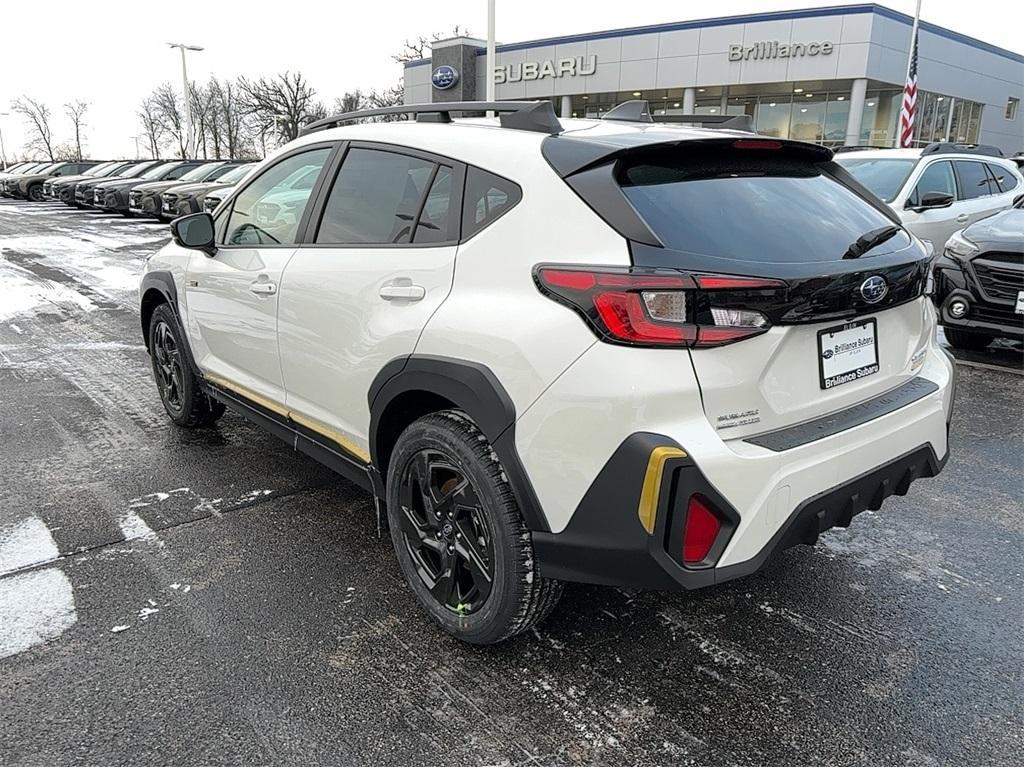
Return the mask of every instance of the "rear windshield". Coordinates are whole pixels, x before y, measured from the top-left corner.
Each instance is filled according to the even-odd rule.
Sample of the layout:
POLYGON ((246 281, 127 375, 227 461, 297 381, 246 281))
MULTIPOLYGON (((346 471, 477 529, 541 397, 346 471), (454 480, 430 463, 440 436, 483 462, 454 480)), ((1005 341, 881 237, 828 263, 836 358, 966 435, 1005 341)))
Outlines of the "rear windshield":
POLYGON ((839 156, 835 160, 846 169, 860 183, 885 202, 891 202, 895 199, 917 162, 915 159, 879 158, 868 159, 846 158, 839 156))
MULTIPOLYGON (((778 150, 721 149, 697 146, 692 149, 658 150, 630 155, 617 169, 619 185, 636 210, 668 248, 712 257, 772 263, 814 262, 840 259, 863 234, 894 225, 892 220, 810 161, 787 157, 778 150)), ((901 232, 871 252, 889 252, 908 246, 910 237, 901 232)))

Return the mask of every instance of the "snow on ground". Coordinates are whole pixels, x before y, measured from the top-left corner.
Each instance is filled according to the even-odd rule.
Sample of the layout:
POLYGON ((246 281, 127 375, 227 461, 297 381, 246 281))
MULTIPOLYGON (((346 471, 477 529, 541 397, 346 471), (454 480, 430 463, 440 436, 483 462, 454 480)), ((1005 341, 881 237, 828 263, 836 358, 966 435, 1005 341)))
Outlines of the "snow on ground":
POLYGON ((72 587, 67 577, 60 569, 55 567, 19 574, 0 579, 0 658, 4 658, 56 638, 77 622, 77 618, 72 587))
POLYGON ((46 524, 37 516, 31 516, 12 525, 0 527, 0 576, 13 571, 53 560, 59 556, 58 548, 46 524))

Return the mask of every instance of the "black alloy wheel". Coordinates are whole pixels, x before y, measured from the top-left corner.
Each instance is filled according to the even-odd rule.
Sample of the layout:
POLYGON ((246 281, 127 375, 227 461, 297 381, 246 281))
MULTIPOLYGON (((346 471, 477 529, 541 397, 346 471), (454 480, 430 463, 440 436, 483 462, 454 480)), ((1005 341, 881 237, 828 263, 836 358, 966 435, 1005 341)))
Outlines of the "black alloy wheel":
POLYGON ((439 605, 459 616, 469 615, 479 610, 489 597, 494 580, 494 535, 476 489, 456 462, 440 450, 424 449, 415 453, 403 468, 399 490, 399 519, 403 541, 419 579, 439 605))
POLYGON ((168 410, 174 415, 180 414, 184 409, 183 390, 183 376, 181 354, 167 321, 159 320, 154 330, 153 344, 154 366, 159 393, 168 410))
POLYGON ((44 200, 43 186, 38 184, 31 186, 28 190, 28 200, 35 202, 39 202, 44 200))

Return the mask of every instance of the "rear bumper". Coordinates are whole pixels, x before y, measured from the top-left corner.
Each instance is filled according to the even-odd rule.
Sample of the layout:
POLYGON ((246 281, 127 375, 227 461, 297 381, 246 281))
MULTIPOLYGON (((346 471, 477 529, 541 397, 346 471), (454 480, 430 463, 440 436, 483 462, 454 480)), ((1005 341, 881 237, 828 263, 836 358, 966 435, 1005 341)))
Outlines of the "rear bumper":
POLYGON ((669 591, 707 587, 752 574, 767 564, 775 554, 799 544, 814 544, 823 531, 836 527, 848 527, 855 516, 866 510, 878 510, 888 496, 905 496, 914 480, 937 476, 948 459, 948 452, 940 460, 930 444, 921 446, 808 499, 798 505, 759 552, 747 560, 726 566, 685 567, 672 544, 681 540, 687 502, 693 493, 708 497, 726 516, 722 536, 733 536, 739 514, 726 503, 691 459, 679 459, 665 472, 654 532, 649 536, 636 522, 635 511, 641 490, 621 477, 643 478, 650 450, 667 443, 663 436, 638 433, 625 442, 596 483, 575 520, 563 533, 534 532, 534 548, 542 575, 563 580, 669 591))
MULTIPOLYGON (((650 430, 625 436, 600 470, 563 528, 555 532, 534 532, 534 546, 543 575, 566 580, 664 590, 694 589, 757 572, 776 553, 799 543, 813 543, 824 529, 847 526, 861 511, 878 509, 889 495, 905 495, 915 480, 937 475, 948 459, 947 438, 955 391, 955 369, 948 355, 931 343, 917 377, 871 401, 808 424, 757 437, 723 440, 702 415, 646 419, 650 430), (707 565, 686 567, 682 561, 681 540, 688 502, 692 494, 706 496, 723 515, 723 530, 707 565), (643 480, 653 448, 663 446, 679 447, 687 456, 669 460, 662 476, 653 533, 648 535, 638 516, 643 480)), ((539 494, 542 504, 549 497, 542 486, 539 494)), ((650 402, 646 414, 660 415, 650 402)), ((563 483, 572 479, 563 469, 563 483)))

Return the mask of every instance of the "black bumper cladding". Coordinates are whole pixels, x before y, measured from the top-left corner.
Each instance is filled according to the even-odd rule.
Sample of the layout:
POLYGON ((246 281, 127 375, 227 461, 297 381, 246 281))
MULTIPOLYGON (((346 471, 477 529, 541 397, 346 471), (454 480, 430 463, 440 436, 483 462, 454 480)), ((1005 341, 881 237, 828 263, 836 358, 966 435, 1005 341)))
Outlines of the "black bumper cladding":
MULTIPOLYGON (((763 549, 755 557, 732 566, 689 568, 676 555, 690 495, 699 494, 707 498, 730 519, 723 526, 723 536, 729 536, 739 517, 689 458, 673 459, 665 467, 653 536, 645 533, 637 514, 642 482, 649 457, 654 447, 674 444, 668 437, 641 432, 628 437, 610 459, 584 497, 566 529, 560 533, 534 532, 534 548, 543 576, 571 581, 670 591, 709 586, 754 573, 766 564, 774 554, 798 544, 814 544, 821 532, 833 527, 848 527, 853 517, 865 510, 877 510, 890 495, 905 495, 914 480, 938 475, 949 455, 940 460, 930 445, 925 445, 807 500, 798 506, 763 549)), ((719 553, 726 545, 724 540, 715 546, 719 553)))

